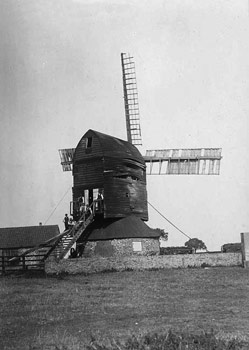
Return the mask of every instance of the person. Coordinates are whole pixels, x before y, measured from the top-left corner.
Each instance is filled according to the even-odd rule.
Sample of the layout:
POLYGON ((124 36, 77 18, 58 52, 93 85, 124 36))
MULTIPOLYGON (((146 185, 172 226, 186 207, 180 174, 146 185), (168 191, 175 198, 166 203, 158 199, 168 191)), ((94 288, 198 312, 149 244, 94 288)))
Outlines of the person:
POLYGON ((98 200, 103 200, 104 199, 103 194, 103 193, 101 190, 98 194, 98 200))
POLYGON ((85 221, 92 213, 92 210, 90 206, 89 205, 85 205, 84 210, 84 215, 85 213, 84 218, 85 221))
POLYGON ((72 228, 75 224, 75 222, 71 216, 69 219, 69 228, 72 228))
POLYGON ((70 251, 70 258, 77 258, 77 251, 73 248, 71 248, 70 251))
POLYGON ((69 228, 69 219, 68 214, 65 214, 64 220, 63 221, 65 226, 65 230, 68 230, 69 228))
POLYGON ((103 208, 103 193, 101 192, 98 193, 97 202, 97 210, 101 212, 102 212, 103 208))
POLYGON ((79 216, 82 217, 83 215, 84 213, 85 215, 86 210, 86 206, 84 196, 80 196, 78 199, 79 212, 79 216))
POLYGON ((90 205, 88 205, 86 209, 87 214, 89 217, 92 213, 92 210, 90 205))
POLYGON ((78 203, 80 207, 84 202, 84 196, 80 196, 78 199, 78 203))
POLYGON ((86 213, 86 205, 83 203, 82 203, 79 210, 80 210, 80 217, 84 216, 82 215, 86 213))

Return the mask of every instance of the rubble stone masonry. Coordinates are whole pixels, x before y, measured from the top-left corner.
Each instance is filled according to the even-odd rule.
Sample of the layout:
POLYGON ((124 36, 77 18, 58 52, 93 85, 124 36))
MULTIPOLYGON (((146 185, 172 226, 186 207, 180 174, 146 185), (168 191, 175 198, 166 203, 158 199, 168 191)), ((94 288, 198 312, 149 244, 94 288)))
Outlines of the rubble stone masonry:
POLYGON ((159 240, 154 238, 130 238, 128 239, 117 239, 102 241, 96 241, 92 242, 90 241, 86 244, 83 255, 85 257, 94 257, 98 256, 105 257, 123 256, 140 255, 159 255, 160 249, 159 244, 159 240))
POLYGON ((47 274, 57 274, 61 273, 78 274, 84 273, 86 274, 107 271, 141 270, 148 269, 164 269, 177 268, 210 267, 242 266, 242 253, 217 253, 207 253, 184 255, 152 255, 144 256, 140 255, 134 256, 121 256, 101 257, 99 256, 85 257, 73 259, 64 259, 59 262, 51 260, 46 261, 45 270, 47 274))

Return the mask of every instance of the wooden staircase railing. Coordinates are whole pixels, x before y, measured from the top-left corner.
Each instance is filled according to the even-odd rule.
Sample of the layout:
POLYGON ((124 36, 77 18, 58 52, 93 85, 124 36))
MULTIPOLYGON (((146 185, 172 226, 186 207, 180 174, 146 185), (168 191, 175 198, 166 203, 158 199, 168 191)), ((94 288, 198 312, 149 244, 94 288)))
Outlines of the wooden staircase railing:
POLYGON ((69 236, 71 236, 71 238, 67 245, 66 246, 60 254, 58 260, 59 260, 63 259, 74 244, 79 238, 83 233, 88 226, 92 223, 94 219, 95 211, 93 210, 91 214, 86 218, 86 216, 84 213, 82 216, 79 220, 74 226, 68 233, 68 235, 63 237, 64 239, 69 236))
POLYGON ((83 233, 88 226, 93 222, 95 215, 96 203, 99 201, 95 200, 88 208, 88 213, 84 212, 80 218, 72 228, 63 232, 52 238, 38 245, 27 250, 21 254, 15 257, 9 259, 8 261, 13 262, 19 260, 30 254, 34 252, 43 250, 43 256, 40 260, 40 264, 43 264, 46 259, 54 252, 57 257, 57 261, 58 261, 64 258, 70 249, 83 233))

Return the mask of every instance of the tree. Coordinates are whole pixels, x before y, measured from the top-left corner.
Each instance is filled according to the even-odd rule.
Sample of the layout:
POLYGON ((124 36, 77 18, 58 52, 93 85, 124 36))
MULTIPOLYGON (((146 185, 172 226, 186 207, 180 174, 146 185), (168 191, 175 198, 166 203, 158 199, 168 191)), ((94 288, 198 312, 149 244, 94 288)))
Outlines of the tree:
POLYGON ((165 232, 164 229, 157 228, 155 229, 151 229, 154 231, 160 234, 160 238, 165 241, 169 240, 168 239, 168 232, 165 232))
POLYGON ((197 238, 188 239, 190 240, 185 243, 185 245, 186 247, 194 249, 195 252, 198 249, 207 249, 207 248, 204 242, 201 240, 197 238))

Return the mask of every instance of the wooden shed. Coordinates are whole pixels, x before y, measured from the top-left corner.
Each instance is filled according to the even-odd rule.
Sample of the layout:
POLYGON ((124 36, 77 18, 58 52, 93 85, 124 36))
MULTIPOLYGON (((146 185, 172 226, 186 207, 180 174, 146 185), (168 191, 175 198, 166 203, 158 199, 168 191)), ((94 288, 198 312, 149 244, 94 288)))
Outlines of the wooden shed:
POLYGON ((58 225, 40 225, 38 226, 14 227, 0 228, 0 272, 4 273, 5 272, 23 269, 28 269, 29 267, 33 269, 36 268, 43 269, 43 264, 39 264, 44 255, 40 250, 38 250, 20 258, 18 258, 25 251, 30 248, 32 248, 52 239, 60 234, 58 225), (12 258, 17 258, 19 259, 14 260, 12 258))

